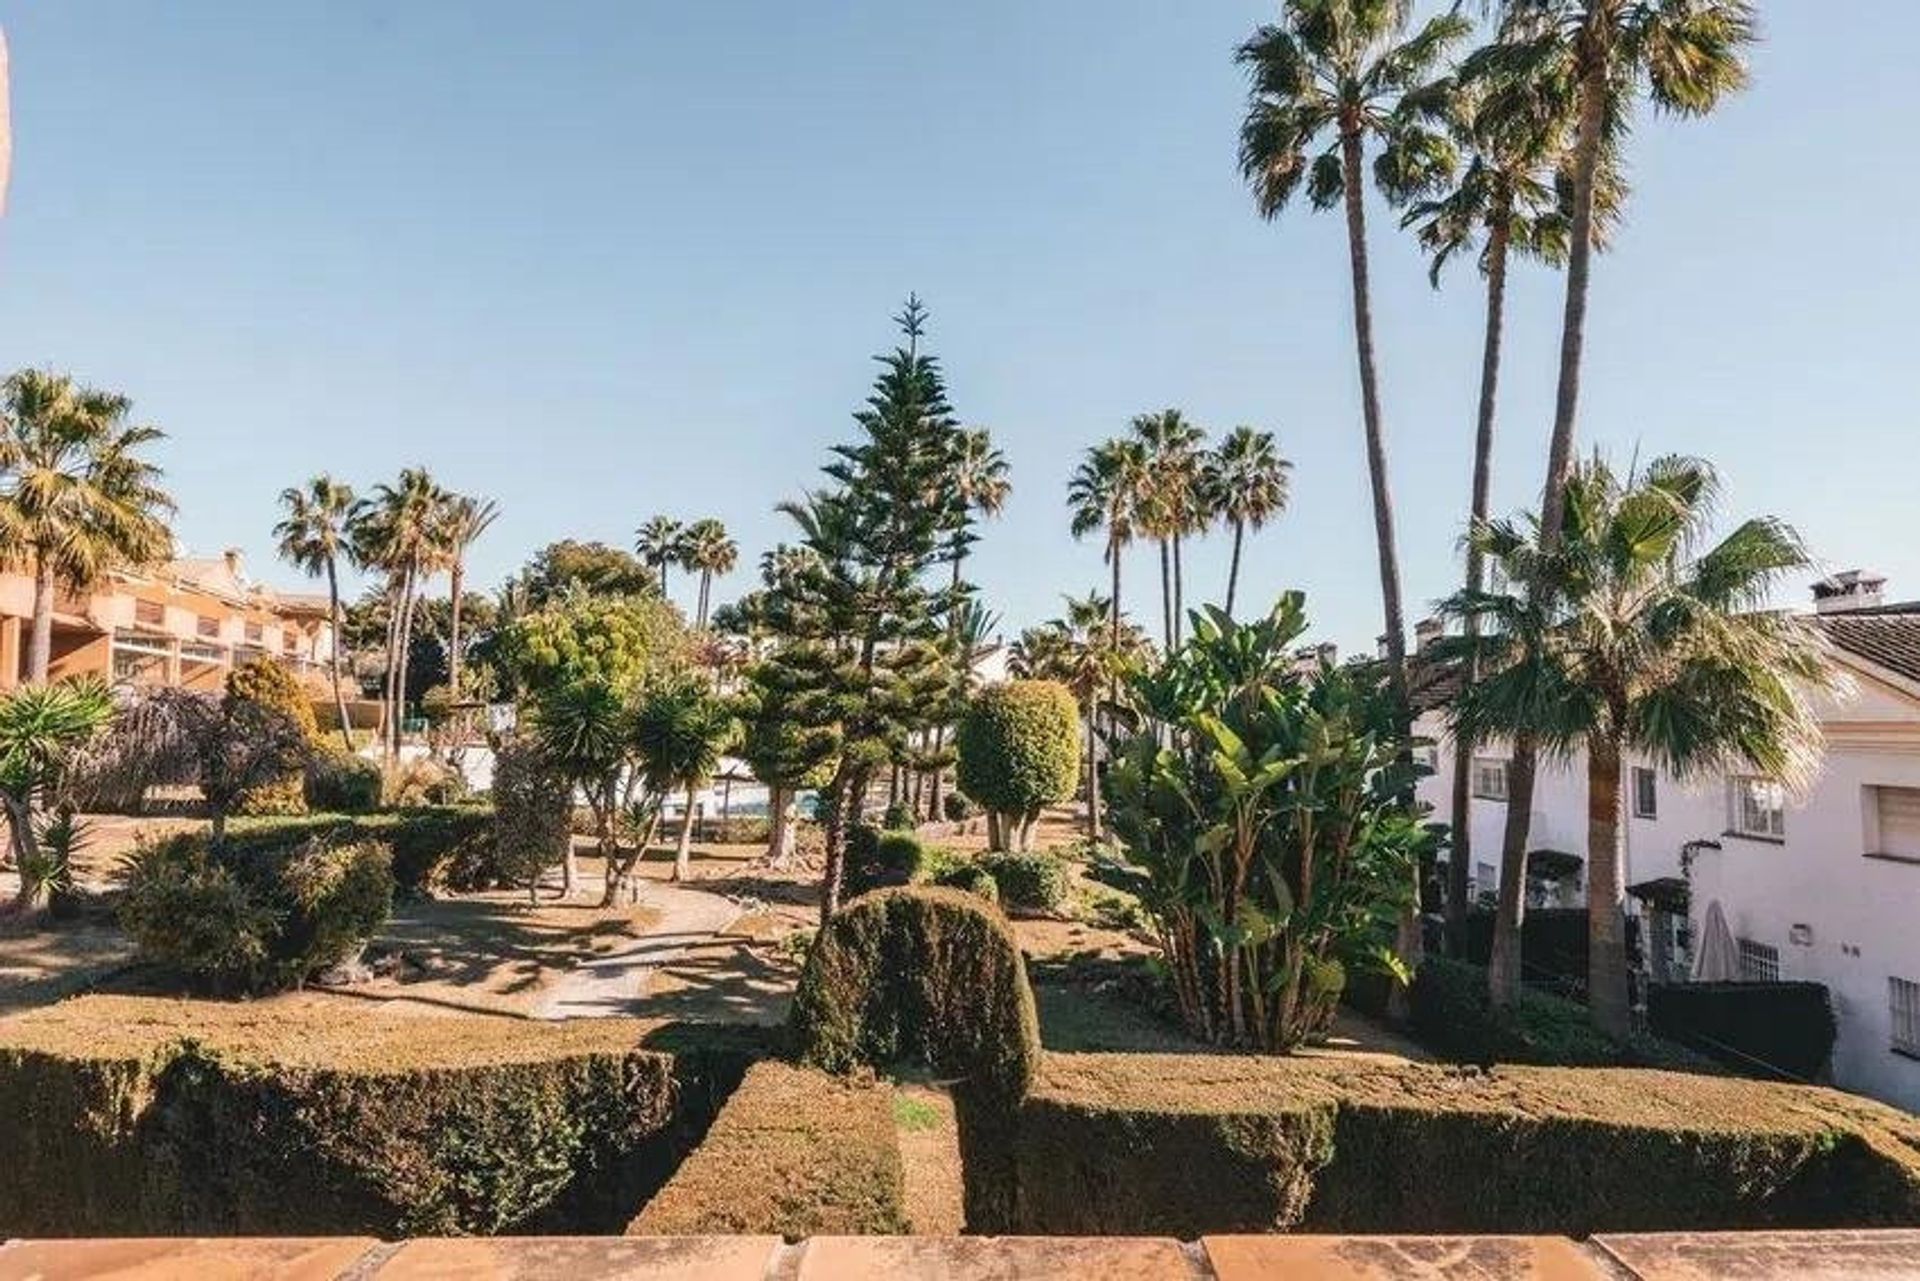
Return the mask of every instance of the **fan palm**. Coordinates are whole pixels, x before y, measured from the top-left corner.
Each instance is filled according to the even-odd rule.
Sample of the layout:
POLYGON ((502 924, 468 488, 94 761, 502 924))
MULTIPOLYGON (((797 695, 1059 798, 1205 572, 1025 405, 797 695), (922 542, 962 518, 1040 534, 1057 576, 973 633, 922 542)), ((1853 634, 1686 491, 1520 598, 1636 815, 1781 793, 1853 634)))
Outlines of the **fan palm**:
POLYGON ((304 486, 285 488, 279 499, 285 514, 273 531, 280 557, 311 577, 325 577, 327 584, 331 633, 331 678, 340 730, 347 749, 352 750, 351 728, 345 702, 341 663, 344 645, 338 565, 347 548, 347 524, 355 502, 351 488, 323 473, 310 479, 304 486))
POLYGON ((443 506, 439 541, 448 567, 451 597, 448 642, 449 685, 456 698, 463 697, 462 666, 462 616, 467 552, 498 518, 499 510, 494 500, 464 495, 450 495, 443 506))
POLYGON ((681 562, 685 551, 684 528, 680 522, 664 515, 655 515, 642 525, 636 533, 635 552, 646 565, 657 568, 661 593, 664 598, 667 592, 667 574, 669 566, 681 562))
POLYGON ((1352 285, 1354 324, 1390 674, 1403 706, 1406 692, 1404 623, 1393 515, 1372 330, 1363 171, 1368 142, 1393 139, 1396 144, 1376 173, 1396 195, 1415 193, 1448 167, 1450 149, 1442 137, 1408 128, 1395 114, 1400 95, 1428 81, 1438 60, 1471 29, 1467 20, 1452 10, 1428 21, 1409 37, 1410 0, 1286 0, 1282 22, 1263 26, 1238 49, 1238 60, 1251 73, 1250 97, 1240 136, 1239 165, 1263 217, 1276 218, 1305 182, 1309 202, 1318 210, 1344 203, 1352 285), (1310 162, 1308 150, 1327 143, 1310 162))
POLYGON ((155 562, 171 554, 172 539, 166 521, 174 506, 160 486, 160 469, 141 455, 164 435, 156 427, 129 425, 130 401, 123 396, 77 386, 67 376, 29 369, 12 374, 0 388, 0 561, 15 561, 33 576, 34 590, 27 679, 44 684, 50 669, 55 583, 85 591, 114 568, 155 562))
POLYGON ((1144 528, 1159 544, 1162 578, 1164 641, 1170 650, 1179 644, 1183 623, 1182 538, 1202 531, 1209 517, 1199 487, 1205 432, 1187 420, 1178 409, 1136 416, 1131 431, 1146 449, 1150 479, 1142 509, 1144 528))
POLYGON ((387 751, 398 752, 404 712, 408 657, 420 590, 426 579, 446 563, 445 512, 449 497, 424 468, 404 468, 395 483, 378 485, 355 505, 348 523, 350 549, 357 564, 385 574, 389 604, 386 665, 387 751))
POLYGON ((1232 617, 1246 529, 1260 530, 1269 521, 1285 511, 1289 498, 1289 476, 1293 464, 1278 453, 1273 435, 1244 425, 1234 428, 1204 460, 1201 483, 1205 506, 1233 528, 1233 541, 1224 611, 1232 617))
POLYGON ((711 586, 714 576, 732 572, 738 561, 738 545, 727 533, 724 525, 718 519, 706 518, 692 523, 684 533, 684 565, 700 574, 697 608, 696 628, 706 628, 710 608, 711 586))
MULTIPOLYGON (((1009 465, 1003 453, 992 444, 990 434, 984 429, 969 429, 957 433, 953 466, 954 497, 969 516, 995 517, 1001 513, 1010 494, 1009 465)), ((962 563, 975 537, 963 524, 952 540, 952 595, 957 599, 962 591, 962 563)))
POLYGON ((1624 921, 1625 873, 1621 817, 1623 760, 1634 751, 1682 780, 1713 777, 1735 769, 1761 773, 1791 786, 1806 783, 1819 762, 1820 732, 1807 695, 1841 686, 1815 631, 1805 619, 1763 608, 1771 590, 1784 577, 1810 563, 1794 531, 1773 518, 1751 518, 1704 551, 1718 485, 1712 469, 1698 460, 1669 457, 1622 481, 1599 459, 1579 467, 1568 478, 1559 542, 1548 542, 1544 520, 1484 525, 1474 535, 1510 586, 1496 592, 1459 592, 1450 603, 1451 612, 1480 619, 1489 634, 1476 644, 1488 675, 1461 698, 1455 717, 1476 736, 1531 729, 1550 753, 1586 752, 1588 798, 1589 1004, 1598 1027, 1617 1036, 1627 1032, 1629 1014, 1624 921))
POLYGON ((1109 630, 1117 645, 1121 624, 1121 565, 1123 549, 1144 529, 1151 482, 1150 464, 1145 448, 1137 439, 1114 439, 1091 448, 1069 481, 1068 496, 1071 532, 1076 539, 1099 531, 1105 538, 1104 558, 1110 568, 1109 630))

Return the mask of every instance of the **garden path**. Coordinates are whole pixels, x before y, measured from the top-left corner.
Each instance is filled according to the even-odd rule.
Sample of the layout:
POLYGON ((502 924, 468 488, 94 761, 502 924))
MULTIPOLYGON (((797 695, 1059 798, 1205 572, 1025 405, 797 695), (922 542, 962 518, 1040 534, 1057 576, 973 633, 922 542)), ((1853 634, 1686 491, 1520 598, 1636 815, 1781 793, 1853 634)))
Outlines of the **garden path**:
POLYGON ((613 1017, 640 1013, 638 1006, 659 970, 681 959, 689 949, 707 943, 734 922, 742 910, 735 902, 718 894, 650 881, 643 888, 642 903, 658 911, 660 917, 646 934, 624 947, 590 958, 556 981, 534 1012, 534 1017, 546 1019, 613 1017))

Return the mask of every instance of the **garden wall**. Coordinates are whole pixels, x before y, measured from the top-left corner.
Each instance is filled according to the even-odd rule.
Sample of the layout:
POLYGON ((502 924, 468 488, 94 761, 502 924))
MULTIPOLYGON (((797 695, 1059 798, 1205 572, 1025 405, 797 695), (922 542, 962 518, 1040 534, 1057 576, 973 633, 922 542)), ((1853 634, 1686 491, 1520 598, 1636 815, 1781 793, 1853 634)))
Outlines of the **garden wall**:
POLYGON ((617 1019, 558 1024, 353 1014, 334 1004, 275 1012, 263 1007, 127 997, 84 997, 0 1023, 0 1236, 345 1233, 400 1235, 617 1229, 698 1137, 758 1049, 741 1037, 617 1019))

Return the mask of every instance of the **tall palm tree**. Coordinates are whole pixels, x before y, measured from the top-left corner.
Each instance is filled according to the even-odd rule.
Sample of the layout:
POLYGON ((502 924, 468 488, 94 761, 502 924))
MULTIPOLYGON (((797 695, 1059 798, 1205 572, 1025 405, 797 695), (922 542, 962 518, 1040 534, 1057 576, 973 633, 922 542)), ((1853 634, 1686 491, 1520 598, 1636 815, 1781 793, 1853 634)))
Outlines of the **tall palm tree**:
POLYGON ((141 454, 164 434, 152 426, 129 425, 131 403, 125 396, 77 386, 67 376, 27 368, 12 375, 0 387, 0 531, 5 537, 0 559, 17 563, 34 577, 34 601, 28 655, 28 679, 43 684, 50 670, 55 583, 85 591, 114 568, 151 563, 171 555, 172 539, 166 520, 174 505, 160 485, 161 470, 141 454))
POLYGON ((1705 551, 1718 486, 1713 471, 1699 460, 1668 457, 1623 480, 1597 459, 1569 474, 1559 539, 1549 543, 1544 519, 1484 525, 1474 535, 1502 572, 1503 590, 1458 593, 1449 604, 1453 613, 1479 616, 1489 634, 1476 644, 1488 674, 1464 695, 1455 715, 1477 734, 1510 734, 1525 724, 1552 753, 1586 752, 1588 797, 1589 1006, 1598 1027, 1617 1036, 1629 1030, 1621 770, 1629 752, 1640 753, 1682 780, 1715 777, 1735 769, 1757 772, 1794 786, 1808 781, 1819 760, 1820 730, 1807 696, 1842 684, 1808 621, 1764 608, 1774 586, 1811 563, 1794 531, 1773 518, 1748 519, 1705 551), (1534 614, 1540 600, 1553 602, 1533 636, 1519 637, 1516 622, 1534 614))
MULTIPOLYGON (((966 429, 956 433, 953 479, 956 498, 967 514, 990 518, 1000 515, 1010 495, 1009 465, 1002 451, 994 446, 987 429, 966 429)), ((963 586, 962 563, 975 537, 964 526, 952 539, 952 595, 957 599, 963 586)))
POLYGON ((389 607, 386 672, 387 752, 396 755, 400 744, 410 644, 419 596, 427 580, 446 564, 445 511, 449 496, 423 467, 404 468, 395 483, 376 485, 371 493, 357 502, 349 519, 349 544, 357 564, 385 574, 389 607))
POLYGON ((737 544, 728 534, 722 522, 710 517, 693 522, 684 533, 684 565, 700 574, 697 608, 696 627, 704 631, 709 617, 712 582, 715 576, 729 573, 737 566, 739 548, 737 544))
POLYGON ((467 552, 498 518, 499 510, 495 500, 464 495, 449 495, 443 506, 439 541, 448 567, 451 597, 448 642, 449 684, 456 700, 463 696, 462 667, 462 616, 467 552))
MULTIPOLYGON (((1146 449, 1137 438, 1112 439, 1090 448, 1069 482, 1068 493, 1071 532, 1076 539, 1098 532, 1105 536, 1104 558, 1110 569, 1108 636, 1111 648, 1117 652, 1122 644, 1121 566, 1123 549, 1141 532, 1150 492, 1151 473, 1146 449)), ((1116 669, 1109 677, 1109 702, 1118 705, 1120 676, 1116 669)), ((1098 811, 1096 806, 1095 821, 1097 834, 1098 811)))
MULTIPOLYGON (((1406 97, 1402 109, 1422 114, 1447 130, 1465 162, 1445 189, 1410 206, 1402 220, 1430 256, 1430 278, 1436 289, 1447 263, 1479 246, 1478 263, 1486 285, 1486 308, 1468 523, 1469 531, 1487 522, 1509 260, 1517 254, 1557 267, 1565 262, 1570 223, 1563 181, 1573 127, 1572 96, 1558 80, 1503 82, 1484 68, 1478 77, 1450 77, 1406 97)), ((1464 939, 1472 848, 1469 822, 1471 765, 1475 745, 1470 736, 1455 737, 1447 907, 1448 930, 1456 948, 1464 939)), ((1524 909, 1524 834, 1509 874, 1503 863, 1502 914, 1514 917, 1502 930, 1504 942, 1517 946, 1518 916, 1524 909)), ((1477 540, 1466 539, 1465 591, 1478 592, 1484 584, 1484 558, 1477 540)), ((1618 182, 1608 181, 1594 234, 1603 234, 1618 203, 1618 182)), ((1477 678, 1469 656, 1466 683, 1477 678)), ((1465 620, 1470 632, 1479 622, 1471 615, 1465 620)))
POLYGON ((331 678, 340 730, 346 747, 351 752, 353 744, 342 679, 343 622, 338 573, 339 560, 347 551, 347 526, 355 501, 351 488, 324 473, 308 480, 304 486, 284 489, 279 500, 286 515, 273 528, 280 557, 309 576, 326 578, 332 639, 331 678))
POLYGON ((1203 460, 1201 487, 1207 508, 1230 525, 1234 533, 1224 612, 1233 616, 1245 532, 1250 528, 1257 532, 1286 509, 1289 499, 1289 478, 1293 464, 1278 453, 1273 435, 1247 426, 1237 426, 1203 460))
POLYGON ((1285 0, 1282 22, 1263 26, 1238 49, 1238 60, 1251 75, 1249 102, 1240 137, 1239 163, 1264 218, 1277 217, 1305 180, 1309 202, 1318 210, 1345 204, 1355 335, 1390 675, 1403 710, 1406 705, 1405 632, 1392 505, 1372 330, 1363 170, 1368 142, 1396 138, 1395 163, 1378 172, 1398 195, 1417 191, 1448 162, 1444 140, 1427 134, 1410 140, 1395 113, 1400 94, 1428 81, 1438 60, 1471 29, 1467 19, 1450 9, 1409 36, 1410 0, 1285 0), (1308 150, 1326 144, 1309 162, 1308 150))
POLYGON ((1181 546, 1183 537, 1202 531, 1208 517, 1199 489, 1204 431, 1171 407, 1161 412, 1135 416, 1130 427, 1145 449, 1151 474, 1143 510, 1143 525, 1158 543, 1161 557, 1164 639, 1169 651, 1179 644, 1183 620, 1181 546))
POLYGON ((667 595, 667 572, 670 565, 680 563, 684 555, 684 528, 679 521, 664 515, 654 515, 636 531, 635 552, 644 563, 658 570, 662 597, 667 595))

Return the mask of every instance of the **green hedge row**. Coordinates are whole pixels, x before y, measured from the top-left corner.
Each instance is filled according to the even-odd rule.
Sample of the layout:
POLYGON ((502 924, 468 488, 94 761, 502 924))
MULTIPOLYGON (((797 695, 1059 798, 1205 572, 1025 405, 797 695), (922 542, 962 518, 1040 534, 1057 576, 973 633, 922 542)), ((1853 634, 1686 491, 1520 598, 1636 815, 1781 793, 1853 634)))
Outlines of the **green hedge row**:
MULTIPOLYGON (((235 819, 228 825, 227 844, 231 852, 282 851, 317 837, 333 845, 376 841, 391 849, 393 874, 400 893, 410 895, 429 894, 443 888, 479 888, 491 878, 493 810, 479 805, 421 807, 368 814, 316 814, 288 817, 235 819)), ((204 842, 203 836, 169 838, 204 842)))
POLYGON ((1648 991, 1648 1021, 1656 1031, 1712 1057, 1740 1074, 1803 1081, 1822 1079, 1826 1075, 1838 1029, 1827 987, 1810 982, 1656 984, 1648 991))
POLYGON ((1504 1012, 1491 1006, 1485 968, 1437 956, 1423 961, 1409 993, 1411 1031, 1427 1050, 1455 1062, 1480 1064, 1509 1063, 1572 1067, 1629 1066, 1668 1067, 1686 1070, 1714 1069, 1710 1061, 1674 1042, 1641 1033, 1620 1043, 1594 1028, 1586 1006, 1532 989, 1524 989, 1504 1012))
POLYGON ((973 1230, 1052 1234, 1198 1234, 1239 1231, 1561 1233, 1719 1228, 1871 1226, 1920 1223, 1920 1119, 1830 1090, 1664 1072, 1515 1067, 1488 1074, 1421 1064, 1372 1064, 1353 1060, 1087 1054, 1049 1056, 1014 1125, 998 1131, 1011 1152, 995 1169, 1012 1184, 982 1202, 1010 1207, 1006 1217, 973 1230))
POLYGON ((820 1235, 898 1234, 908 1232, 903 1169, 891 1107, 892 1090, 870 1079, 840 1078, 778 1062, 757 1063, 721 1109, 703 1141, 628 1227, 628 1235, 777 1234, 792 1238, 820 1235))
POLYGON ((336 1008, 280 1017, 254 1006, 90 996, 6 1021, 0 1039, 0 1236, 240 1234, 467 1234, 519 1229, 613 1231, 664 1177, 745 1069, 754 1049, 733 1039, 695 1037, 650 1048, 648 1026, 623 1019, 557 1024, 358 1015, 336 1008))

